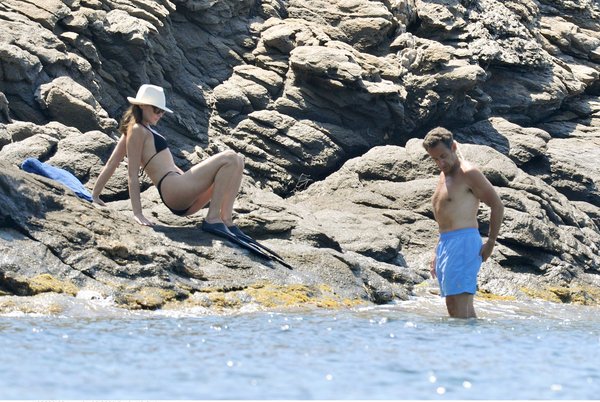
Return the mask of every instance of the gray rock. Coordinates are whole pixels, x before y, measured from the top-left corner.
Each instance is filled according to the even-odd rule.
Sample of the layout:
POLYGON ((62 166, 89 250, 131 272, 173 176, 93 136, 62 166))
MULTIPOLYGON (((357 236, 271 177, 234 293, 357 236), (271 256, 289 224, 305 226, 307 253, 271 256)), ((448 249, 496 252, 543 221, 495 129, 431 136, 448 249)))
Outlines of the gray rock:
POLYGON ((288 16, 284 1, 282 0, 266 0, 260 2, 259 8, 260 15, 265 19, 271 18, 271 17, 284 19, 288 16))
POLYGON ((56 153, 46 162, 52 165, 58 167, 68 170, 78 178, 82 182, 87 182, 90 175, 97 176, 103 163, 103 160, 107 160, 114 147, 114 141, 102 132, 98 131, 91 131, 84 133, 72 134, 58 142, 56 153))
POLYGON ((12 141, 10 134, 6 128, 6 125, 0 123, 0 152, 2 148, 3 147, 8 144, 12 141))
POLYGON ((0 59, 2 63, 2 81, 16 82, 24 80, 32 82, 42 69, 42 65, 38 57, 12 44, 2 43, 0 46, 0 59))
POLYGON ((5 0, 5 4, 18 10, 28 18, 38 23, 45 28, 51 31, 55 28, 58 21, 66 16, 70 14, 70 10, 61 0, 46 0, 40 3, 36 3, 24 2, 16 0, 5 0))
POLYGON ((595 32, 584 29, 571 22, 567 21, 562 17, 558 16, 552 16, 541 18, 541 28, 540 33, 554 45, 558 47, 561 52, 577 57, 586 58, 592 58, 597 57, 597 51, 600 46, 600 40, 595 32))
POLYGON ((58 141, 57 139, 46 134, 36 134, 22 141, 8 144, 3 147, 0 151, 0 157, 2 160, 15 166, 19 166, 26 158, 35 158, 41 160, 45 160, 55 153, 57 147, 58 141))
POLYGON ((71 134, 75 133, 79 133, 79 131, 73 127, 69 127, 57 122, 51 122, 44 126, 40 126, 30 122, 15 121, 11 124, 5 125, 6 129, 10 136, 12 142, 19 142, 38 134, 45 134, 58 140, 65 138, 71 134))
MULTIPOLYGON (((436 228, 429 202, 437 180, 431 176, 431 162, 427 161, 419 141, 412 141, 406 149, 394 147, 374 148, 362 158, 352 160, 330 177, 292 198, 299 205, 314 212, 321 228, 340 245, 341 250, 352 250, 382 261, 393 261, 398 264, 403 261, 417 261, 419 254, 430 253, 436 236, 436 228), (371 246, 363 246, 365 239, 370 242, 371 246)), ((504 269, 512 270, 511 279, 500 289, 497 283, 485 275, 482 290, 503 294, 523 294, 516 285, 524 281, 519 275, 527 271, 523 267, 537 267, 535 272, 553 271, 560 278, 568 277, 570 272, 583 265, 589 270, 598 270, 600 262, 597 256, 600 235, 594 222, 551 187, 519 170, 508 158, 487 147, 464 144, 461 150, 466 159, 478 164, 491 181, 498 181, 497 177, 503 177, 498 190, 506 208, 498 248, 488 266, 500 263, 504 269), (487 287, 488 280, 494 284, 487 287)), ((486 233, 489 216, 486 208, 482 208, 480 215, 482 235, 486 233)), ((411 266, 416 270, 426 268, 411 266)))
POLYGON ((547 150, 547 144, 551 137, 548 133, 543 130, 534 128, 524 128, 510 122, 502 118, 492 118, 461 129, 455 137, 458 142, 465 142, 489 146, 510 157, 518 166, 522 166, 533 160, 546 154, 547 150))
POLYGON ((589 216, 595 224, 597 228, 600 228, 600 208, 592 204, 582 201, 573 201, 573 205, 578 209, 589 216))
POLYGON ((363 0, 346 0, 335 2, 319 0, 293 0, 288 3, 288 17, 310 21, 322 26, 328 25, 335 28, 330 31, 334 40, 339 40, 353 45, 360 50, 365 50, 379 45, 389 34, 394 27, 392 15, 387 7, 382 3, 363 0), (316 14, 314 10, 320 10, 316 14))
POLYGON ((47 84, 41 85, 39 89, 38 100, 43 109, 47 109, 52 118, 66 125, 75 127, 82 131, 87 131, 103 129, 115 129, 117 124, 114 120, 108 118, 108 114, 97 102, 91 93, 85 88, 73 80, 69 77, 60 77, 47 84))
POLYGON ((441 4, 417 0, 415 6, 418 15, 421 21, 423 31, 442 32, 442 34, 458 29, 464 28, 467 24, 464 18, 467 10, 460 1, 452 0, 443 1, 441 4))
MULTIPOLYGON (((152 228, 138 226, 126 215, 114 209, 98 208, 74 196, 65 188, 50 180, 21 172, 1 162, 2 168, 0 175, 0 201, 4 206, 0 218, 18 232, 20 237, 25 233, 39 245, 27 253, 23 247, 20 254, 11 252, 11 262, 0 266, 1 272, 5 278, 16 278, 20 284, 8 290, 18 294, 33 294, 54 290, 35 286, 41 273, 50 281, 55 280, 68 292, 75 293, 85 289, 93 289, 105 296, 111 295, 119 304, 133 308, 158 308, 170 301, 187 299, 204 289, 253 289, 266 282, 283 287, 295 285, 310 288, 324 287, 337 297, 355 300, 369 300, 380 303, 407 297, 406 286, 411 287, 421 277, 411 274, 407 268, 399 269, 393 266, 380 264, 351 253, 341 254, 337 251, 325 248, 317 248, 287 240, 267 241, 270 247, 274 248, 295 267, 293 271, 271 262, 265 262, 200 231, 197 219, 177 227, 167 226, 152 228), (46 248, 61 260, 50 264, 41 263, 46 248), (20 263, 27 261, 33 268, 29 270, 20 263)), ((7 239, 14 232, 4 230, 2 239, 7 239)), ((257 197, 254 189, 252 196, 253 203, 265 198, 257 197)), ((271 230, 268 225, 263 225, 264 229, 271 230)))
POLYGON ((548 144, 548 157, 550 165, 550 176, 547 180, 556 188, 571 199, 590 202, 595 205, 600 205, 600 171, 596 162, 600 156, 600 138, 596 136, 584 136, 579 138, 559 139, 552 139, 548 144))
MULTIPOLYGON (((159 308, 172 303, 198 303, 217 308, 257 302, 267 306, 287 304, 283 296, 319 305, 344 305, 366 301, 381 303, 414 295, 416 284, 428 278, 428 265, 437 234, 430 199, 438 172, 418 140, 432 127, 443 124, 457 133, 464 157, 476 163, 498 190, 507 208, 497 250, 482 270, 480 286, 483 292, 589 303, 600 300, 591 289, 598 285, 598 181, 597 168, 600 79, 600 14, 593 0, 441 1, 292 0, 242 1, 175 0, 170 2, 75 0, 32 2, 9 0, 0 7, 0 96, 0 144, 0 246, 10 258, 0 264, 0 279, 11 284, 9 294, 95 290, 130 308, 159 308), (247 168, 242 193, 236 205, 236 221, 246 230, 283 254, 295 266, 293 271, 260 260, 199 231, 199 218, 184 219, 170 214, 147 178, 142 178, 142 200, 149 217, 161 224, 153 230, 132 224, 125 162, 121 163, 103 195, 110 208, 100 210, 71 196, 64 187, 13 168, 29 156, 66 168, 91 187, 115 144, 116 122, 141 83, 164 85, 173 114, 165 117, 157 128, 166 135, 177 163, 185 169, 228 147, 244 154, 247 168)), ((482 206, 480 231, 485 236, 488 211, 482 206)))
POLYGON ((5 95, 1 92, 0 93, 0 123, 11 123, 12 119, 10 118, 9 107, 9 103, 5 95))

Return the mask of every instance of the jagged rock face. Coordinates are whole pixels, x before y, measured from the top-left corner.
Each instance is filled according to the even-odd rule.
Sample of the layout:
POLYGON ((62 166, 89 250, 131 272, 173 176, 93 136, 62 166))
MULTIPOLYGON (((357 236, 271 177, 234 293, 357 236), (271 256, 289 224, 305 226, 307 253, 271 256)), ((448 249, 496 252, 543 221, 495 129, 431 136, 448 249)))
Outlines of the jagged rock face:
MULTIPOLYGON (((402 0, 288 0, 179 0, 148 2, 101 0, 56 0, 40 2, 5 0, 0 3, 0 245, 4 256, 0 264, 1 288, 10 293, 31 294, 42 290, 94 288, 129 306, 156 308, 171 300, 197 300, 209 290, 229 291, 231 304, 250 299, 263 284, 307 286, 311 295, 383 302, 404 297, 427 276, 427 266, 437 234, 429 202, 437 172, 417 140, 432 126, 443 125, 454 129, 465 157, 476 163, 498 189, 507 209, 497 250, 482 271, 480 288, 493 293, 521 295, 543 290, 598 286, 600 234, 600 72, 600 7, 596 1, 402 0), (266 265, 200 232, 199 218, 183 219, 170 215, 147 178, 142 178, 144 206, 162 226, 154 230, 137 227, 129 217, 126 165, 121 166, 107 186, 108 211, 91 207, 43 179, 20 173, 14 166, 30 156, 69 170, 90 187, 117 141, 117 120, 141 83, 163 85, 173 114, 165 117, 158 127, 167 137, 177 163, 185 169, 220 150, 231 147, 245 156, 247 172, 243 193, 236 208, 241 226, 282 250, 298 270, 266 265), (39 280, 49 273, 59 285, 39 280)), ((481 222, 487 221, 486 208, 481 208, 481 222)), ((570 300, 561 289, 559 299, 570 300)))

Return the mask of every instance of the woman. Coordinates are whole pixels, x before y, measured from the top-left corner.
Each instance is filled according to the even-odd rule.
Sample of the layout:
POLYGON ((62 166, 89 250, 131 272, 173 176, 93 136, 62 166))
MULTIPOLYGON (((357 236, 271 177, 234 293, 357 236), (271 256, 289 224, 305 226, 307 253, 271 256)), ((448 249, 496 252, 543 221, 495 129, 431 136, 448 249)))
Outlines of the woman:
POLYGON ((234 240, 246 236, 242 231, 233 224, 232 217, 233 205, 240 188, 244 166, 243 157, 230 150, 222 152, 209 158, 185 172, 177 167, 164 137, 151 128, 159 121, 165 112, 173 113, 166 106, 163 88, 145 84, 140 87, 135 98, 127 97, 132 106, 124 114, 119 129, 122 135, 96 182, 92 194, 94 202, 105 205, 99 197, 107 182, 126 155, 128 159, 128 178, 130 198, 135 221, 143 225, 154 225, 143 215, 140 197, 140 189, 139 174, 144 171, 156 186, 163 202, 174 214, 181 216, 192 215, 201 209, 210 201, 208 212, 202 226, 203 230, 234 240))

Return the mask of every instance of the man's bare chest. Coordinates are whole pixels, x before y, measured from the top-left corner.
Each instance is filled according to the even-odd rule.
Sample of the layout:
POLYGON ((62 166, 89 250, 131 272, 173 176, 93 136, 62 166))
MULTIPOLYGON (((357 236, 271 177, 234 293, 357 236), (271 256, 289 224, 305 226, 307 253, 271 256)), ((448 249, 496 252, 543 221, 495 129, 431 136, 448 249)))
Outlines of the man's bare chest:
POLYGON ((469 187, 467 185, 463 180, 458 180, 450 178, 438 181, 432 200, 434 204, 440 206, 447 204, 461 202, 473 197, 469 187))

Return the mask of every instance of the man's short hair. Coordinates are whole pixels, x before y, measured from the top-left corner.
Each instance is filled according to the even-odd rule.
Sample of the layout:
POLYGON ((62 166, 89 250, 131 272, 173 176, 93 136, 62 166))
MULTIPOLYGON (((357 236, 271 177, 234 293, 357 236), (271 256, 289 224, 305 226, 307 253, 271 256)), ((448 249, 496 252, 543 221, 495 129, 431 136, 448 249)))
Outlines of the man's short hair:
POLYGON ((442 127, 436 127, 428 132, 425 137, 423 143, 423 147, 427 150, 435 147, 440 143, 444 143, 450 150, 454 141, 453 134, 448 130, 442 127))

